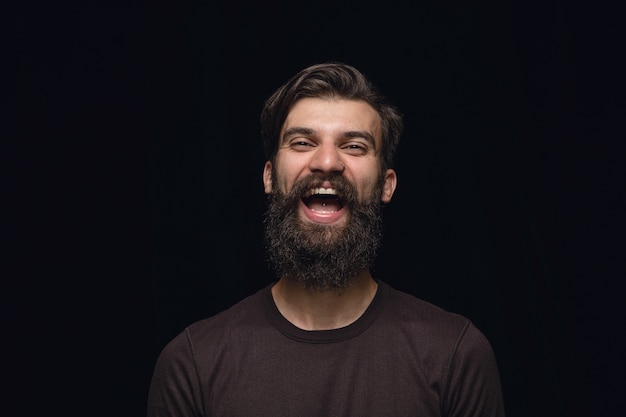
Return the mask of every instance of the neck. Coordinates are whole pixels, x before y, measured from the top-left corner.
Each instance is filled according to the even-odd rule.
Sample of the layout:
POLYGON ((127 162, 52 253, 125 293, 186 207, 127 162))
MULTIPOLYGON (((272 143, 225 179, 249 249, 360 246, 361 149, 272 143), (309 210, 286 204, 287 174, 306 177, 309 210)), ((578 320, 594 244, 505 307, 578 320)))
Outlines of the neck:
POLYGON ((272 294, 275 304, 282 315, 295 326, 305 330, 329 330, 344 327, 356 321, 365 311, 375 296, 377 289, 377 284, 372 277, 369 270, 363 270, 356 276, 354 283, 345 289, 322 291, 307 290, 287 279, 281 278, 272 288, 272 294))

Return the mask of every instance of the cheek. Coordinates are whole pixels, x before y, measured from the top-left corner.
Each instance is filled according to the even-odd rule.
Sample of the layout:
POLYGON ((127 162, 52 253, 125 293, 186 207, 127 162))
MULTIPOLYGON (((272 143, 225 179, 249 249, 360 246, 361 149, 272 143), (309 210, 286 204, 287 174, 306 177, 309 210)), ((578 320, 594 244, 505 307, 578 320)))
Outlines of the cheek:
POLYGON ((360 199, 367 200, 371 199, 373 195, 376 191, 378 187, 379 181, 379 177, 375 176, 370 176, 365 178, 364 177, 361 181, 353 182, 356 186, 360 199))
POLYGON ((275 182, 274 187, 281 191, 281 192, 286 193, 291 189, 295 181, 297 176, 297 172, 294 166, 288 164, 284 162, 276 167, 274 181, 275 182))
POLYGON ((309 166, 309 154, 305 153, 299 154, 295 153, 291 153, 287 156, 279 152, 279 155, 277 156, 275 168, 276 172, 276 182, 281 191, 288 192, 297 181, 311 174, 308 168, 309 166))

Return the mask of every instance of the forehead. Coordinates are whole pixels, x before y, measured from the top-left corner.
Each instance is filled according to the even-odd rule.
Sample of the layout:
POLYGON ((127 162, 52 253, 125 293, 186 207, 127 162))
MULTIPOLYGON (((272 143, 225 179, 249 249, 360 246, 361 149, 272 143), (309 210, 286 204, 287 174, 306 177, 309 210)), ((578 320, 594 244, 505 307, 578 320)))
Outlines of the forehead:
POLYGON ((288 129, 296 127, 308 128, 320 133, 344 133, 350 131, 365 131, 375 138, 377 143, 381 143, 381 117, 373 107, 363 100, 353 100, 330 98, 304 98, 297 101, 288 113, 281 130, 281 135, 288 129))

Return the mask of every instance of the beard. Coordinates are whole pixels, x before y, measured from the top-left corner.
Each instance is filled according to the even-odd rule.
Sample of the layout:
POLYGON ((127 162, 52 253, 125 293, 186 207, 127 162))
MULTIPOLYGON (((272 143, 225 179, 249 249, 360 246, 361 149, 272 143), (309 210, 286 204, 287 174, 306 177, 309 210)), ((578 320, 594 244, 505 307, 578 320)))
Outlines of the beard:
MULTIPOLYGON (((291 280, 306 289, 320 291, 344 289, 354 282, 355 277, 359 272, 372 266, 382 239, 383 222, 381 197, 383 182, 381 177, 373 194, 362 201, 358 199, 356 189, 343 176, 338 175, 328 178, 340 195, 345 208, 349 211, 349 218, 345 225, 339 226, 328 224, 305 223, 299 218, 298 206, 305 192, 322 183, 324 177, 314 174, 297 182, 289 193, 275 191, 270 195, 264 219, 266 250, 269 263, 279 277, 291 280)), ((274 184, 278 183, 274 177, 274 184)))

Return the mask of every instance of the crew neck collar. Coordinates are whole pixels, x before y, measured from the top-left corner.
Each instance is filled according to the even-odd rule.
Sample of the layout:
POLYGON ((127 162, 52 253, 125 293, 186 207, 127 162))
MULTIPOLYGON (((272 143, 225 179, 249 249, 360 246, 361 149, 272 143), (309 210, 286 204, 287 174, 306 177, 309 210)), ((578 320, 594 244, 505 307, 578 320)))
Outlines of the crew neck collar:
POLYGON ((285 336, 297 341, 307 343, 334 343, 350 339, 355 337, 370 327, 379 315, 383 308, 389 291, 389 286, 383 282, 376 280, 378 287, 375 295, 370 304, 359 318, 355 321, 347 326, 336 329, 328 330, 305 330, 297 327, 287 320, 279 311, 272 297, 271 289, 274 283, 266 287, 262 292, 261 297, 266 315, 271 324, 285 336))

